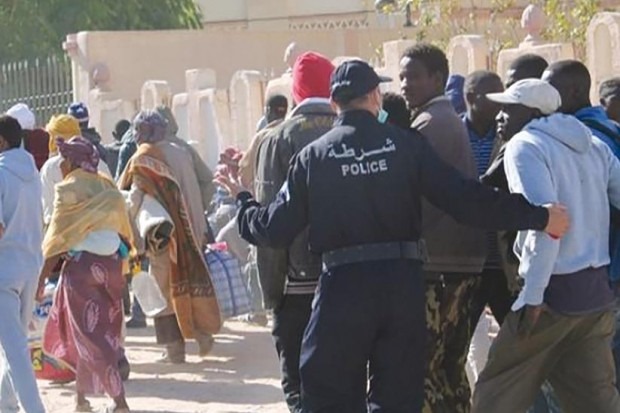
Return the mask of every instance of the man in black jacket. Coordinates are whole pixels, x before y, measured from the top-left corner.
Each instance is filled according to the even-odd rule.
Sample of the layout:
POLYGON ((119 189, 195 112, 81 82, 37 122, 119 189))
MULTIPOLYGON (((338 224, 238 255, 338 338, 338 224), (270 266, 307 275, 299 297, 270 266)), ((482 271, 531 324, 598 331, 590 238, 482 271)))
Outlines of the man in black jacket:
POLYGON ((102 142, 102 138, 95 128, 89 126, 89 111, 85 104, 81 102, 74 102, 69 107, 67 113, 77 119, 80 125, 82 136, 95 146, 99 155, 101 160, 108 166, 107 151, 102 142))
POLYGON ((420 240, 422 195, 463 223, 483 227, 489 230, 531 228, 562 236, 569 225, 565 209, 556 206, 538 207, 531 205, 520 195, 511 195, 493 190, 463 176, 441 160, 422 136, 381 122, 385 117, 381 109, 380 78, 369 65, 360 61, 349 61, 338 67, 332 81, 331 96, 338 108, 339 116, 333 129, 300 151, 291 163, 286 182, 271 205, 262 207, 230 177, 219 176, 217 180, 236 196, 240 209, 238 216, 240 234, 250 243, 274 247, 287 247, 304 229, 309 228, 309 249, 316 254, 322 254, 323 267, 309 323, 304 336, 300 365, 304 413, 383 412, 419 412, 423 405, 426 346, 424 280, 422 274, 423 244, 420 240), (370 394, 366 400, 367 366, 370 373, 370 394))
MULTIPOLYGON (((282 370, 282 385, 289 408, 293 413, 301 413, 300 396, 299 357, 303 335, 310 316, 311 305, 321 268, 320 257, 308 251, 308 232, 304 231, 283 249, 257 248, 257 263, 266 308, 274 311, 273 335, 282 370)), ((298 58, 293 68, 293 95, 296 107, 283 122, 272 131, 259 146, 256 171, 256 195, 259 202, 267 203, 272 202, 285 180, 291 159, 303 148, 331 129, 335 118, 335 114, 328 99, 330 77, 334 69, 329 59, 309 51, 298 58)))

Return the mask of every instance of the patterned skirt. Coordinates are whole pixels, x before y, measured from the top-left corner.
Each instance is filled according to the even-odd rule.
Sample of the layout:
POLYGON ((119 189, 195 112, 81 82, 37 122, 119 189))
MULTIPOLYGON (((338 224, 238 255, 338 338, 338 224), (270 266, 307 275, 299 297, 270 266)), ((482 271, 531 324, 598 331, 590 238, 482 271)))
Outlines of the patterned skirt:
POLYGON ((118 368, 118 360, 122 357, 121 334, 123 320, 122 297, 125 280, 122 274, 122 259, 116 254, 109 256, 99 256, 85 251, 67 259, 62 269, 59 283, 43 337, 43 350, 51 356, 62 361, 75 371, 77 391, 86 394, 100 394, 104 393, 113 398, 124 395, 124 388, 118 368))

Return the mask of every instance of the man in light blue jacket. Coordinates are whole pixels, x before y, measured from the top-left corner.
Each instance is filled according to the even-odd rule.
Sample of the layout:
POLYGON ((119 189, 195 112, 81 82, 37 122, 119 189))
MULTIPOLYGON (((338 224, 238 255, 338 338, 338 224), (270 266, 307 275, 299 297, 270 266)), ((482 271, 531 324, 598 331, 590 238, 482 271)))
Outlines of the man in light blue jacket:
MULTIPOLYGON (((562 99, 561 112, 572 115, 587 126, 595 137, 606 143, 618 159, 620 159, 620 125, 611 120, 602 106, 592 106, 590 99, 591 77, 587 67, 581 62, 574 60, 564 60, 552 64, 544 73, 542 77, 558 90, 562 99)), ((610 236, 610 259, 609 272, 611 281, 617 297, 616 316, 616 334, 612 344, 616 368, 616 387, 620 386, 620 211, 612 208, 610 236)))
POLYGON ((615 374, 611 346, 614 329, 614 296, 608 280, 610 204, 620 208, 620 163, 606 144, 592 137, 591 131, 573 116, 554 113, 560 108, 561 100, 559 92, 547 82, 536 79, 526 79, 516 83, 503 93, 486 95, 489 99, 504 105, 497 119, 504 136, 511 137, 504 158, 506 174, 511 192, 521 193, 533 204, 560 203, 567 206, 571 216, 571 228, 561 240, 537 231, 521 231, 516 240, 515 251, 520 260, 519 275, 525 280, 524 287, 506 319, 490 352, 488 364, 480 376, 474 397, 473 413, 519 413, 528 409, 545 379, 551 382, 564 413, 582 412, 615 413, 620 412, 620 397, 615 386, 615 374))
POLYGON ((22 132, 18 122, 13 118, 5 115, 0 117, 0 343, 2 349, 2 380, 0 384, 0 413, 13 413, 19 411, 17 398, 26 413, 41 413, 45 411, 39 395, 31 361, 27 338, 27 329, 33 310, 38 277, 43 263, 42 249, 43 227, 42 196, 40 179, 33 157, 25 150, 20 148, 22 132))

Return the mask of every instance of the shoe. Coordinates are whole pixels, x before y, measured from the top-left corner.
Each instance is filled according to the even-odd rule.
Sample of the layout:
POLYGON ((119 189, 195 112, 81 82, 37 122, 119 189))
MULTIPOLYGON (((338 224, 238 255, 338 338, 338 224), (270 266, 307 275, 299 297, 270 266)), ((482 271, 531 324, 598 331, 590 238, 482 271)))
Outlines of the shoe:
POLYGON ((166 352, 165 352, 156 360, 158 363, 169 364, 184 364, 185 362, 185 357, 172 357, 166 352))
POLYGON ((185 344, 182 340, 174 343, 165 345, 165 350, 161 357, 157 361, 161 363, 174 364, 181 364, 185 363, 185 356, 186 358, 185 349, 185 344))
POLYGON ((146 328, 147 324, 146 320, 139 320, 134 318, 130 318, 126 323, 126 327, 130 329, 146 328))
POLYGON ((208 334, 197 334, 196 339, 198 343, 199 347, 199 356, 202 358, 206 357, 211 351, 213 347, 214 343, 214 339, 212 335, 208 334))
POLYGON ((268 318, 266 313, 265 312, 261 312, 259 313, 253 313, 247 314, 241 317, 240 316, 240 321, 242 321, 249 324, 257 325, 262 327, 266 327, 268 324, 268 318))
POLYGON ((118 364, 119 371, 121 378, 123 382, 127 381, 130 375, 131 370, 130 365, 126 357, 122 357, 118 364))

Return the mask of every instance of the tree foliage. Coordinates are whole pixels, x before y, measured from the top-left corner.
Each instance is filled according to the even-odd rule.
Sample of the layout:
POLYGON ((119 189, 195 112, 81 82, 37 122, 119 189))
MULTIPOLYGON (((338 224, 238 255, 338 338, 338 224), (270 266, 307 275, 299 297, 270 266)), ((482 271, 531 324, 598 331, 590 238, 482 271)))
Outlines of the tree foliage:
POLYGON ((67 34, 88 30, 142 30, 196 28, 201 28, 201 17, 197 6, 193 0, 0 0, 0 62, 60 53, 62 41, 67 34))
MULTIPOLYGON (((402 13, 408 3, 415 14, 414 28, 409 30, 408 34, 417 40, 430 41, 444 48, 451 37, 460 34, 478 34, 485 35, 489 43, 493 60, 501 49, 515 47, 523 38, 518 18, 504 16, 505 12, 516 7, 515 0, 489 0, 489 17, 482 19, 476 19, 472 11, 469 16, 457 18, 455 12, 461 7, 466 7, 465 3, 454 0, 396 0, 396 3, 386 3, 380 12, 387 13, 402 13)), ((532 0, 532 4, 537 4, 545 11, 547 22, 543 37, 550 42, 565 42, 572 43, 578 58, 585 58, 586 30, 591 20, 597 12, 601 11, 600 0, 532 0)))

